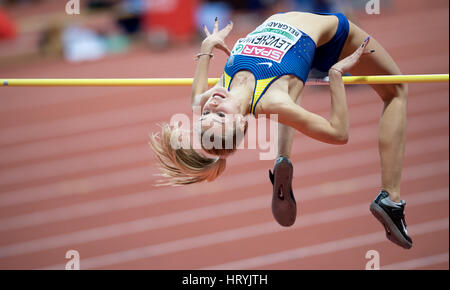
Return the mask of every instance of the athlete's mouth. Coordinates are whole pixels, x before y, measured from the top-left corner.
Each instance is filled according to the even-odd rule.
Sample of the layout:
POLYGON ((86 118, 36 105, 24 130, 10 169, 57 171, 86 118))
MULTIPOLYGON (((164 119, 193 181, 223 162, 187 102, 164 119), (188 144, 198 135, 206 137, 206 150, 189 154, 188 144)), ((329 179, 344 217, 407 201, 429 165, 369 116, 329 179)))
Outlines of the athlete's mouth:
POLYGON ((224 99, 227 97, 219 93, 215 93, 214 92, 213 97, 217 96, 223 99, 224 99))

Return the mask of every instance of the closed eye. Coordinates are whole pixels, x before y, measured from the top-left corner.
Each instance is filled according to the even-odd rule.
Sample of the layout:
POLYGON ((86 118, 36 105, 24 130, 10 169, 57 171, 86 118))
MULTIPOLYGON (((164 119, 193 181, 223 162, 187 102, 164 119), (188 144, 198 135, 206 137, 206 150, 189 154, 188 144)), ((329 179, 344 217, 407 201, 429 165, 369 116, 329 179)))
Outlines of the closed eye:
POLYGON ((210 114, 209 113, 209 111, 205 111, 201 114, 204 115, 210 114))

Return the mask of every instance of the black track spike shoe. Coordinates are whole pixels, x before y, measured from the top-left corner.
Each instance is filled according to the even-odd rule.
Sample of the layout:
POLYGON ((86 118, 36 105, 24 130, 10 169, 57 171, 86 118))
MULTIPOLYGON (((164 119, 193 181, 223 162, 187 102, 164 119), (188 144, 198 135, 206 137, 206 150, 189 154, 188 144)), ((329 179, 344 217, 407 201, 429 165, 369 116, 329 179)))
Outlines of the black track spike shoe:
POLYGON ((389 201, 389 193, 383 190, 382 189, 370 206, 370 210, 375 217, 379 220, 384 227, 386 232, 386 236, 389 240, 403 248, 408 249, 412 248, 412 240, 409 236, 406 227, 407 226, 405 221, 404 210, 406 202, 402 200, 400 205, 396 205, 389 201))
POLYGON ((275 163, 273 173, 269 170, 269 177, 273 185, 272 212, 275 219, 280 225, 287 227, 293 225, 296 219, 297 212, 296 203, 292 190, 293 166, 287 157, 278 157, 275 163))

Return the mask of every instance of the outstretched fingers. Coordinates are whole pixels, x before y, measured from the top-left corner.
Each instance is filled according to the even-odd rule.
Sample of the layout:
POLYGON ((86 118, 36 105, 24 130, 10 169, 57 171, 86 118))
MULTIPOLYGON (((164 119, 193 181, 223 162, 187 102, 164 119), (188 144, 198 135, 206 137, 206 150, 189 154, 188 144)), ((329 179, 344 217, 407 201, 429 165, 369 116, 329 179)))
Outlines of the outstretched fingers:
POLYGON ((218 17, 215 18, 214 29, 214 33, 215 33, 219 32, 218 25, 218 17))
MULTIPOLYGON (((231 20, 223 29, 219 31, 215 30, 216 31, 213 33, 217 33, 222 39, 225 39, 231 31, 233 27, 233 24, 231 20)), ((216 19, 215 25, 218 25, 218 21, 216 19)))
POLYGON ((223 28, 223 32, 224 30, 227 34, 232 30, 233 26, 233 22, 231 20, 225 28, 223 28))
POLYGON ((223 51, 228 55, 231 55, 231 51, 227 46, 225 43, 225 39, 233 28, 233 23, 230 21, 228 25, 227 25, 221 30, 219 30, 219 22, 217 17, 215 18, 214 27, 211 33, 208 29, 204 24, 203 29, 207 37, 205 38, 204 42, 206 42, 213 47, 215 47, 223 51))
POLYGON ((203 25, 203 29, 207 37, 209 37, 211 35, 210 32, 209 32, 207 27, 205 26, 207 25, 203 25))
POLYGON ((353 68, 353 67, 359 63, 361 56, 371 54, 376 51, 372 49, 367 48, 370 41, 370 36, 368 36, 364 41, 352 54, 335 64, 332 68, 338 71, 342 74, 347 72, 353 68))
POLYGON ((371 49, 369 49, 368 45, 370 41, 370 36, 368 36, 364 41, 360 48, 358 49, 361 56, 362 55, 366 55, 371 54, 375 52, 375 50, 371 49))

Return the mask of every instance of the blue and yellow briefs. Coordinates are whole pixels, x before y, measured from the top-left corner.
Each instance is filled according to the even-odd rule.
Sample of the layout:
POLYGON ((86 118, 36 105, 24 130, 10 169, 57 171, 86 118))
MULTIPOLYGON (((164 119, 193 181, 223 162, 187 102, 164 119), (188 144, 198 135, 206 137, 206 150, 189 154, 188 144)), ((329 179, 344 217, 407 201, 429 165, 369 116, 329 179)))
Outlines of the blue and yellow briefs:
POLYGON ((315 43, 308 35, 286 23, 278 21, 268 21, 259 26, 252 32, 245 37, 238 40, 233 48, 231 56, 229 57, 224 70, 224 81, 223 86, 229 90, 231 82, 235 74, 240 71, 245 70, 252 72, 255 77, 256 82, 251 107, 251 113, 255 115, 255 110, 256 106, 267 89, 273 82, 282 76, 287 75, 294 75, 305 83, 312 67, 320 71, 327 72, 337 61, 347 38, 349 30, 349 23, 343 14, 337 13, 335 15, 339 20, 338 30, 332 40, 325 44, 317 48, 315 43))

